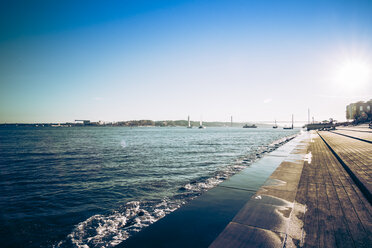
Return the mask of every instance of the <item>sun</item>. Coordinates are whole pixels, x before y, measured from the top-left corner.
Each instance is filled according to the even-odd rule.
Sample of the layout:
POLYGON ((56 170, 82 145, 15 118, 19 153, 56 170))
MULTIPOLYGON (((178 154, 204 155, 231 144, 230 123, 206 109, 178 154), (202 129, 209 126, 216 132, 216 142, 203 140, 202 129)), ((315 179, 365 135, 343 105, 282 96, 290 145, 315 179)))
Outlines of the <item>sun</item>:
POLYGON ((360 60, 347 60, 340 64, 335 71, 334 78, 335 83, 339 86, 347 90, 356 89, 361 89, 370 83, 372 79, 372 65, 364 61, 360 60))

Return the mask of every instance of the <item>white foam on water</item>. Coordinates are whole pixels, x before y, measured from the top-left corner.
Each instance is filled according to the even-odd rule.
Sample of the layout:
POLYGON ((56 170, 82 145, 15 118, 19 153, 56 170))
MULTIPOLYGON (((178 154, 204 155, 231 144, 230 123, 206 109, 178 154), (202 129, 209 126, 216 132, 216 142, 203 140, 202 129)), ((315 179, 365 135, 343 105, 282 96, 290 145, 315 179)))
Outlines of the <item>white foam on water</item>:
POLYGON ((206 190, 212 188, 217 185, 223 181, 222 179, 212 178, 208 178, 207 180, 203 182, 193 183, 189 183, 184 186, 184 189, 191 191, 197 191, 206 190))
MULTIPOLYGON (((295 135, 289 135, 291 136, 284 137, 275 141, 268 146, 270 147, 274 146, 276 147, 280 147, 278 146, 282 145, 287 142, 293 139, 299 135, 297 134, 293 134, 295 135)), ((302 129, 301 132, 302 134, 302 129)))
POLYGON ((58 243, 57 247, 64 247, 69 240, 74 247, 82 248, 103 247, 113 247, 117 245, 128 238, 132 233, 140 231, 143 228, 155 222, 169 213, 177 209, 183 202, 170 202, 165 199, 156 204, 152 203, 148 204, 137 201, 128 202, 123 208, 122 211, 116 211, 109 215, 95 215, 82 222, 75 226, 74 230, 67 236, 67 240, 58 243))
POLYGON ((282 145, 295 138, 298 134, 288 136, 275 141, 269 145, 257 147, 255 151, 250 151, 249 155, 243 158, 237 160, 235 164, 230 165, 215 173, 213 177, 196 182, 188 183, 180 188, 182 189, 194 192, 203 192, 216 186, 233 175, 237 173, 246 168, 255 161, 260 158, 266 153, 272 152, 282 145))
POLYGON ((123 149, 124 148, 127 146, 127 145, 125 141, 126 140, 122 140, 120 143, 123 149))

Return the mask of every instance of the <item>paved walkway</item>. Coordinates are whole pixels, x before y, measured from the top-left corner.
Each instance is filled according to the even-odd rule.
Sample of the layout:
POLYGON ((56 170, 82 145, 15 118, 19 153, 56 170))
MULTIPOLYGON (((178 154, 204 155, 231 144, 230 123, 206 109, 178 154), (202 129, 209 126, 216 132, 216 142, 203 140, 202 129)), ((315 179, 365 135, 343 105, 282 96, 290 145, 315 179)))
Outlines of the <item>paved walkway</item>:
POLYGON ((284 161, 270 177, 265 184, 246 204, 211 245, 211 247, 357 247, 372 247, 372 208, 365 195, 345 167, 356 174, 358 179, 363 180, 369 187, 370 183, 371 153, 371 144, 329 132, 321 132, 323 139, 316 133, 312 132, 309 138, 294 151, 299 156, 291 161, 284 161), (339 160, 323 140, 339 155, 339 160))

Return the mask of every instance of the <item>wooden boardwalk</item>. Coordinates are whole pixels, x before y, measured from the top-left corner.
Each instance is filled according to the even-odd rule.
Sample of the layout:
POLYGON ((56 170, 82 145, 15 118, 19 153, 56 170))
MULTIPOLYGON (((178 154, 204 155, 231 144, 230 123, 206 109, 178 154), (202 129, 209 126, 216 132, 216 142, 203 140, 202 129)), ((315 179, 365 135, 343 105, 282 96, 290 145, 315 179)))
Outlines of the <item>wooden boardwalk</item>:
POLYGON ((351 126, 347 127, 341 127, 343 126, 337 127, 337 130, 342 130, 358 132, 363 132, 372 133, 372 131, 369 127, 368 129, 368 124, 365 124, 365 125, 350 127, 351 126))
MULTIPOLYGON (((294 151, 294 159, 284 161, 270 177, 265 184, 246 204, 213 243, 210 247, 368 247, 372 247, 372 208, 365 191, 369 191, 371 186, 372 150, 372 144, 330 132, 312 132, 307 140, 294 151)), ((349 136, 353 135, 349 130, 349 136)))
POLYGON ((372 133, 366 132, 358 132, 350 130, 337 130, 332 132, 335 133, 343 135, 347 137, 348 137, 361 140, 361 141, 365 141, 369 143, 371 142, 372 144, 372 133))
MULTIPOLYGON (((304 245, 308 247, 372 247, 372 209, 370 204, 347 172, 321 139, 320 137, 315 137, 309 148, 313 155, 312 163, 305 162, 304 168, 296 197, 296 201, 305 205, 307 210, 304 217, 304 230, 306 234, 304 245)), ((327 141, 332 140, 333 142, 331 146, 342 143, 347 137, 337 136, 328 132, 324 132, 320 135, 327 137, 327 141)), ((354 140, 347 138, 354 142, 354 140)), ((346 154, 342 157, 345 158, 346 154)))
POLYGON ((330 147, 335 154, 335 155, 346 169, 354 180, 357 185, 361 188, 362 192, 366 195, 367 199, 371 202, 372 198, 371 196, 372 188, 372 144, 351 138, 339 135, 336 135, 330 132, 321 132, 319 133, 324 140, 330 147))

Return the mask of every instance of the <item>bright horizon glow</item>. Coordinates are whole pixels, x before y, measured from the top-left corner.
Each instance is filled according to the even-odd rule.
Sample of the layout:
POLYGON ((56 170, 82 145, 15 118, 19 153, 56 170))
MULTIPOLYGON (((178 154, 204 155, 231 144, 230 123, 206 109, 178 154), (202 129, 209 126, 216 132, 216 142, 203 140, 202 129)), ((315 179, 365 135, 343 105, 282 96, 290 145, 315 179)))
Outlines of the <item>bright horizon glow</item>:
POLYGON ((353 59, 346 61, 339 66, 335 73, 334 81, 341 86, 348 90, 360 89, 371 83, 372 78, 371 77, 371 73, 372 65, 360 60, 353 59))

